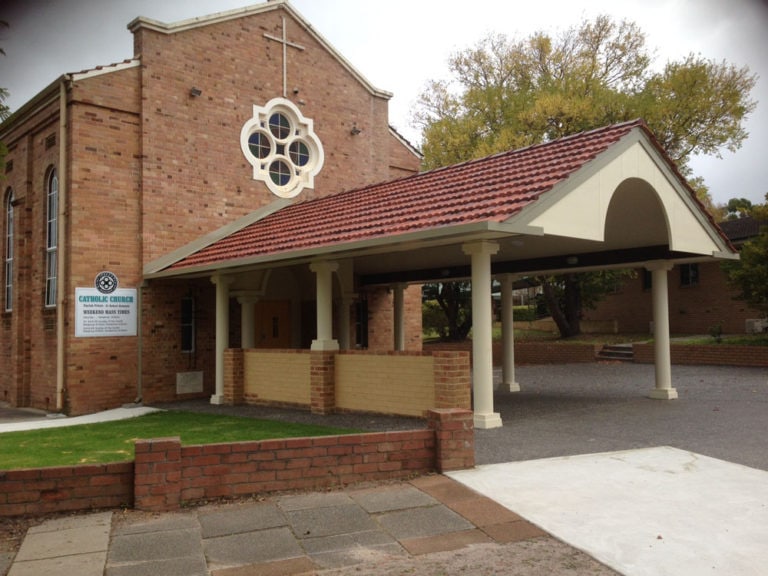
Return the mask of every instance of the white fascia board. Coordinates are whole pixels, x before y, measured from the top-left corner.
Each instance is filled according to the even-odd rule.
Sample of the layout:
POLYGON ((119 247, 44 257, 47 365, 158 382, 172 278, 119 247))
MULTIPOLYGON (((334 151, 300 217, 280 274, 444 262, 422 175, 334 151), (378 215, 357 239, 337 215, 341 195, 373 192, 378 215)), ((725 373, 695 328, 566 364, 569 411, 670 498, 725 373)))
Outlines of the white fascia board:
POLYGON ((620 140, 598 156, 587 162, 561 182, 557 183, 552 189, 544 193, 533 203, 525 207, 517 214, 511 217, 507 222, 511 224, 541 227, 546 235, 570 236, 595 241, 603 241, 604 223, 600 226, 597 220, 601 212, 607 211, 607 205, 600 210, 601 198, 591 197, 592 204, 582 203, 570 196, 572 192, 577 191, 595 177, 609 164, 617 159, 643 137, 639 128, 634 128, 620 140), (579 222, 575 217, 578 212, 589 212, 587 221, 579 222), (552 219, 552 213, 562 212, 552 219), (576 202, 576 206, 564 206, 576 202), (562 224, 566 224, 566 228, 562 228, 562 224))
POLYGON ((206 16, 189 19, 169 24, 144 17, 139 17, 128 23, 128 29, 133 33, 140 28, 146 28, 162 34, 171 34, 226 21, 283 8, 312 36, 349 72, 373 95, 388 100, 393 97, 393 93, 377 88, 361 73, 318 32, 310 24, 287 0, 271 0, 271 1, 244 8, 235 9, 206 16))
POLYGON ((509 224, 541 226, 545 233, 594 241, 603 242, 608 210, 612 197, 621 182, 630 177, 644 179, 655 191, 663 207, 670 236, 670 249, 683 252, 691 252, 709 255, 714 251, 728 252, 728 248, 686 186, 672 170, 666 161, 640 128, 635 128, 618 142, 542 195, 539 200, 508 220, 509 224))
POLYGON ((152 270, 147 267, 144 275, 146 279, 179 276, 201 275, 234 268, 266 266, 278 262, 295 262, 322 259, 332 259, 354 255, 370 255, 390 251, 394 249, 401 250, 407 249, 405 245, 412 247, 423 247, 482 239, 494 239, 510 233, 492 229, 488 222, 480 222, 464 225, 443 227, 403 234, 340 244, 272 254, 261 255, 178 269, 167 269, 173 262, 162 268, 156 267, 152 270))
POLYGON ((294 203, 291 199, 278 199, 268 205, 248 214, 181 247, 145 265, 143 273, 145 277, 156 277, 156 274, 164 270, 183 259, 248 226, 294 203))
MULTIPOLYGON (((680 180, 670 168, 666 160, 661 156, 656 148, 646 139, 642 139, 639 143, 646 151, 650 159, 658 169, 658 173, 665 181, 671 187, 677 192, 677 197, 680 201, 666 217, 673 219, 669 224, 673 234, 669 249, 683 251, 690 251, 691 246, 686 246, 687 239, 675 237, 674 223, 688 216, 692 216, 706 236, 715 246, 714 252, 730 253, 729 247, 717 231, 697 201, 693 198, 687 185, 680 180)), ((652 186, 657 187, 657 183, 651 182, 652 186)), ((669 207, 665 205, 665 210, 669 207)))
POLYGON ((740 254, 738 253, 727 251, 716 251, 712 253, 712 257, 718 259, 722 259, 736 261, 740 260, 740 254))

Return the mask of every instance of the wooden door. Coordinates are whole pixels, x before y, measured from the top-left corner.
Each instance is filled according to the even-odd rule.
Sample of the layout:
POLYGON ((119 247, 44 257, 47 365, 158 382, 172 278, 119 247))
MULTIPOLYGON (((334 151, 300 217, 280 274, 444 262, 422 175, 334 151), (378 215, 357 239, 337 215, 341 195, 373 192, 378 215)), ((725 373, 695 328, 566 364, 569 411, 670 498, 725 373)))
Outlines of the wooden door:
POLYGON ((291 301, 258 301, 255 307, 255 340, 256 348, 291 348, 292 341, 291 334, 291 301))

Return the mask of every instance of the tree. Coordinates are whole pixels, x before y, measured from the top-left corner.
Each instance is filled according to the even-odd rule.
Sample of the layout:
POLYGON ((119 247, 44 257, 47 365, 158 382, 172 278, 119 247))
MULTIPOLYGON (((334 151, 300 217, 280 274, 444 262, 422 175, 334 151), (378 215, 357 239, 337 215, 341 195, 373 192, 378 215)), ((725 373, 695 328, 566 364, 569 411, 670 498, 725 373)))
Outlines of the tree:
POLYGON ((730 285, 739 292, 736 298, 747 302, 750 307, 763 312, 768 318, 768 194, 766 194, 766 204, 751 207, 751 216, 762 223, 759 234, 756 238, 744 243, 740 251, 740 260, 735 262, 727 262, 722 265, 730 285))
POLYGON ((743 198, 731 198, 726 205, 727 213, 727 219, 732 220, 746 217, 750 215, 753 207, 752 203, 749 199, 743 198))
MULTIPOLYGON (((0 123, 8 117, 10 113, 10 108, 5 104, 6 98, 7 100, 9 94, 6 88, 0 88, 0 123)), ((0 29, 9 27, 6 21, 0 20, 0 29)), ((5 56, 4 50, 0 47, 0 55, 5 56)))
POLYGON ((429 326, 437 330, 442 340, 461 341, 467 338, 472 325, 471 302, 471 285, 467 282, 447 282, 435 284, 425 284, 422 290, 422 300, 426 302, 436 302, 443 314, 446 321, 440 325, 435 321, 429 326))
POLYGON ((593 309, 598 302, 608 293, 613 292, 626 278, 635 277, 635 272, 631 270, 605 270, 600 272, 539 277, 543 291, 543 296, 554 321, 562 337, 574 336, 580 333, 580 322, 582 311, 586 309, 593 309))
MULTIPOLYGON (((10 109, 5 103, 9 94, 6 88, 0 88, 0 122, 4 121, 10 114, 10 109)), ((7 152, 7 148, 3 142, 0 142, 0 169, 3 169, 5 164, 5 156, 7 152)), ((0 28, 4 28, 8 27, 8 23, 0 19, 0 28)), ((5 56, 4 50, 0 47, 0 55, 5 56)), ((4 170, 0 170, 0 173, 4 173, 4 170)))
MULTIPOLYGON (((449 61, 453 81, 430 81, 417 104, 413 122, 422 129, 425 168, 433 168, 523 146, 535 144, 604 125, 643 117, 683 176, 690 176, 689 159, 693 154, 719 155, 721 149, 736 150, 748 136, 742 124, 757 104, 749 97, 757 79, 748 69, 691 55, 679 62, 668 62, 661 71, 651 70, 651 59, 645 44, 645 34, 631 21, 616 22, 607 16, 599 16, 553 37, 542 31, 520 40, 509 40, 505 35, 489 35, 474 47, 454 54, 449 61)), ((546 291, 563 285, 563 293, 582 290, 572 276, 557 279, 546 291)), ((578 310, 562 310, 571 328, 564 335, 579 334, 578 310)), ((706 187, 699 178, 691 181, 704 205, 714 209, 706 187)), ((557 299, 572 306, 584 301, 580 296, 557 299)))

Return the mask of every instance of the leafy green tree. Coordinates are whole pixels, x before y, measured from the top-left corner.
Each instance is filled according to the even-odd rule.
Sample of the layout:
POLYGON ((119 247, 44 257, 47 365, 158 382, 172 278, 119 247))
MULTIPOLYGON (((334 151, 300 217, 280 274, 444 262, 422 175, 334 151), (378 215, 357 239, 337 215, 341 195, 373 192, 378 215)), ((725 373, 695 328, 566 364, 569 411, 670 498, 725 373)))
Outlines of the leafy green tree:
POLYGON ((605 270, 599 272, 553 276, 544 276, 539 278, 543 291, 543 296, 554 321, 563 337, 573 336, 579 334, 582 311, 586 309, 593 309, 605 294, 615 291, 626 278, 636 277, 636 273, 632 270, 605 270))
POLYGON ((438 332, 442 340, 459 341, 465 340, 472 326, 471 301, 471 285, 467 282, 446 282, 444 283, 425 284, 422 289, 422 299, 429 308, 428 322, 425 326, 438 332), (434 307, 431 303, 436 303, 442 313, 444 321, 440 321, 434 313, 434 307))
MULTIPOLYGON (((522 39, 511 40, 500 34, 485 37, 477 46, 456 53, 449 59, 452 81, 430 81, 417 104, 413 122, 422 129, 425 168, 433 168, 546 141, 604 125, 642 117, 684 176, 692 175, 687 163, 693 154, 718 155, 722 149, 737 150, 748 136, 742 124, 757 104, 749 98, 757 77, 747 69, 690 55, 680 62, 668 62, 661 71, 653 70, 643 31, 634 23, 599 16, 555 37, 541 31, 522 39)), ((557 299, 573 307, 586 299, 570 295, 583 289, 573 275, 557 279, 550 287, 553 294, 559 284, 568 297, 557 299)), ((564 317, 570 318, 563 336, 579 334, 578 310, 562 310, 564 317)), ((699 178, 691 182, 704 205, 714 209, 706 187, 699 178)))
POLYGON ((728 202, 726 207, 727 211, 727 219, 732 220, 742 218, 749 216, 753 208, 752 202, 748 199, 744 198, 731 198, 728 202))
POLYGON ((750 216, 762 222, 759 235, 755 238, 744 243, 740 251, 740 260, 735 262, 725 262, 723 267, 730 285, 738 291, 737 299, 744 300, 750 307, 763 312, 768 318, 768 194, 765 195, 766 203, 762 205, 752 206, 750 216))

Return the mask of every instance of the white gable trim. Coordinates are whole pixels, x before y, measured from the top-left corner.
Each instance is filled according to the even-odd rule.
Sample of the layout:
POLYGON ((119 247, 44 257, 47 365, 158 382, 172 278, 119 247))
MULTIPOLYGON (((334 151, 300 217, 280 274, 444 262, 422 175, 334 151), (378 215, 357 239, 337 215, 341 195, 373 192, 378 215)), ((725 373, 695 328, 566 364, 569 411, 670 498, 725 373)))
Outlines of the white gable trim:
POLYGON ((541 227, 546 234, 603 242, 608 208, 614 194, 621 183, 630 178, 643 179, 654 189, 663 207, 671 250, 712 256, 730 250, 691 195, 688 189, 678 178, 640 128, 636 128, 620 141, 541 197, 537 202, 509 220, 510 224, 541 227))

